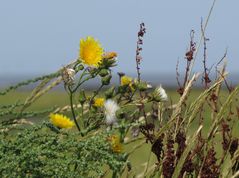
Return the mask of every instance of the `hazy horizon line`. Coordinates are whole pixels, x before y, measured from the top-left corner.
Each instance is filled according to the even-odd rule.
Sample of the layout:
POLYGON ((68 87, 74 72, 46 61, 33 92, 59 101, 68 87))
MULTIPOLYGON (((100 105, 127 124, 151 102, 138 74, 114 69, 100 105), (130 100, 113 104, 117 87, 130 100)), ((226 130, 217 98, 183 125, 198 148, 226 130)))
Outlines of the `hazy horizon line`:
MULTIPOLYGON (((174 74, 170 72, 150 72, 152 73, 147 72, 142 74, 141 75, 142 80, 146 81, 155 86, 162 84, 161 85, 169 87, 177 87, 176 71, 175 74, 174 74)), ((42 76, 47 74, 42 74, 36 75, 38 74, 32 75, 27 74, 17 75, 13 74, 3 75, 0 74, 0 88, 4 88, 7 87, 11 85, 15 85, 20 82, 42 76)), ((239 73, 229 73, 228 77, 227 78, 229 83, 234 85, 239 84, 239 73)), ((95 79, 89 82, 84 86, 88 87, 92 87, 96 86, 100 84, 100 80, 95 79)), ((117 84, 119 80, 117 73, 113 73, 112 82, 112 84, 117 84)), ((133 77, 131 78, 136 78, 137 74, 132 72, 130 73, 126 73, 126 75, 133 77)), ((182 82, 184 74, 182 72, 179 77, 180 81, 182 82)), ((195 85, 200 86, 201 81, 200 77, 195 85)), ((211 80, 215 79, 215 75, 211 75, 211 80)))

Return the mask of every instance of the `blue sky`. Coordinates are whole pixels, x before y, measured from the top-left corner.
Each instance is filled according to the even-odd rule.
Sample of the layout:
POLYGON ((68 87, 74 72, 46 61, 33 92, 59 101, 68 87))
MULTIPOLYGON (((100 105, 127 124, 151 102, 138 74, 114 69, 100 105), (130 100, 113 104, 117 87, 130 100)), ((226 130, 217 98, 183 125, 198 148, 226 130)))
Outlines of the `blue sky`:
MULTIPOLYGON (((144 0, 89 0, 85 1, 81 0, 73 0, 69 1, 61 0, 43 0, 39 1, 27 0, 8 0, 6 1, 0 0, 0 75, 4 75, 43 74, 53 72, 73 59, 77 58, 80 39, 90 35, 98 39, 102 44, 106 51, 115 51, 119 53, 118 62, 118 67, 114 69, 115 72, 122 71, 132 74, 135 70, 135 52, 138 28, 141 22, 145 23, 147 29, 142 53, 143 59, 141 67, 143 73, 175 73, 175 66, 179 58, 181 70, 185 62, 184 57, 189 41, 189 34, 191 29, 196 30, 195 40, 199 42, 200 32, 200 27, 201 17, 205 20, 213 0, 152 0, 148 1, 144 0)), ((228 70, 234 73, 238 72, 239 60, 239 52, 238 48, 239 36, 239 26, 236 19, 239 19, 239 0, 218 0, 216 4, 207 29, 206 36, 211 39, 208 43, 208 62, 209 66, 216 63, 223 55, 227 47, 228 49, 228 70)), ((202 67, 202 56, 200 55, 196 62, 194 71, 200 71, 202 67)))

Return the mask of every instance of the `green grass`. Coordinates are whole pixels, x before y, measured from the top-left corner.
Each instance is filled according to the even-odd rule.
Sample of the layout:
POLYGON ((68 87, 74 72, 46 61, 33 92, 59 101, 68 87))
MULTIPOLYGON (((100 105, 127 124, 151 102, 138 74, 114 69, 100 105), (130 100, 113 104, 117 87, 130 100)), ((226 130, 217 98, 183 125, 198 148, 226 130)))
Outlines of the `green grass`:
MULTIPOLYGON (((50 108, 54 106, 64 106, 69 104, 69 99, 67 93, 63 91, 53 91, 46 94, 41 97, 28 108, 28 110, 34 110, 32 111, 50 108)), ((132 163, 132 165, 138 165, 138 166, 135 171, 139 173, 144 171, 145 167, 144 163, 148 160, 150 155, 150 162, 149 167, 153 165, 156 161, 157 160, 155 155, 151 152, 151 144, 145 144, 137 150, 130 156, 130 160, 132 163)), ((8 94, 4 96, 0 96, 0 106, 15 103, 18 101, 23 101, 29 96, 30 92, 24 91, 16 91, 8 94)), ((176 90, 170 89, 172 90, 167 90, 170 100, 171 103, 177 103, 180 97, 176 90)), ((205 122, 204 133, 206 134, 212 122, 209 118, 210 118, 210 114, 211 114, 208 109, 205 109, 205 122)), ((188 100, 189 103, 193 102, 200 94, 203 90, 199 90, 195 89, 196 90, 192 90, 188 100)), ((139 144, 142 140, 128 145, 124 148, 127 152, 133 149, 134 149, 135 145, 139 144)), ((196 130, 198 126, 198 122, 196 122, 192 124, 191 128, 192 132, 196 130)), ((225 98, 226 91, 222 91, 222 96, 221 100, 222 102, 226 99, 225 98)), ((235 135, 239 135, 239 131, 236 131, 235 135)))
MULTIPOLYGON (((41 109, 45 109, 49 107, 56 106, 63 106, 69 104, 69 99, 67 93, 64 91, 52 91, 48 93, 39 98, 36 102, 34 102, 30 108, 30 109, 34 109, 38 110, 41 109)), ((29 96, 30 92, 28 91, 13 91, 15 92, 11 92, 6 95, 2 96, 0 96, 0 106, 10 104, 16 103, 18 101, 23 101, 29 96)), ((172 103, 174 103, 178 101, 180 97, 176 90, 171 89, 167 91, 168 94, 172 103)), ((189 96, 189 101, 193 101, 199 95, 201 91, 196 89, 192 91, 190 97, 189 96)), ((222 92, 225 93, 225 91, 222 92)))
MULTIPOLYGON (((41 97, 35 102, 32 105, 29 109, 37 110, 44 109, 54 106, 63 106, 68 104, 69 103, 67 93, 62 91, 54 91, 46 94, 41 97)), ((10 104, 15 103, 18 101, 23 101, 29 96, 30 92, 26 91, 15 91, 3 96, 0 96, 0 106, 10 104)))

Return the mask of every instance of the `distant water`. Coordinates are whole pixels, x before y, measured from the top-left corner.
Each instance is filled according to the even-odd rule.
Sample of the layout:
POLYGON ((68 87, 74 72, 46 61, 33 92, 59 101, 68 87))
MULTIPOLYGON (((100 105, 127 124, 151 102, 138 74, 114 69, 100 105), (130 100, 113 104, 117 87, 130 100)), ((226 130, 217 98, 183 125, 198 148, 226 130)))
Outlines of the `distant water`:
MULTIPOLYGON (((148 82, 154 86, 160 85, 160 84, 165 87, 172 88, 178 87, 177 86, 176 75, 171 73, 155 73, 153 74, 142 74, 141 76, 142 80, 148 81, 148 82)), ((2 89, 8 86, 17 84, 18 83, 25 80, 32 79, 42 75, 0 75, 0 88, 2 89)), ((234 73, 235 74, 229 74, 227 80, 229 84, 235 85, 239 84, 239 72, 238 74, 234 73)), ((95 79, 88 82, 87 83, 84 87, 89 88, 94 88, 100 85, 100 81, 99 79, 95 79)), ((117 84, 119 83, 119 79, 117 74, 114 74, 112 80, 112 84, 118 85, 117 84)), ((31 89, 36 85, 31 85, 26 87, 22 87, 22 89, 31 89)), ((201 78, 200 77, 195 85, 200 87, 201 82, 201 78)), ((134 78, 136 78, 136 74, 126 74, 133 77, 134 78)), ((62 85, 57 88, 59 89, 63 88, 63 86, 62 85)), ((211 80, 215 78, 215 76, 211 76, 211 80)), ((182 81, 183 79, 181 76, 180 80, 182 81)))

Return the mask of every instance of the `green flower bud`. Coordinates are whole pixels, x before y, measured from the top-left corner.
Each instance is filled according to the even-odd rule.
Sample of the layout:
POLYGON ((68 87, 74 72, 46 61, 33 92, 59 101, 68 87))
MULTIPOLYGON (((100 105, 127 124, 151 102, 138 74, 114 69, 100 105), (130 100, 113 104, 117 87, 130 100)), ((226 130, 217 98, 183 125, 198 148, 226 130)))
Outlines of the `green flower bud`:
POLYGON ((94 77, 96 73, 98 70, 97 68, 92 68, 94 67, 88 69, 88 70, 91 76, 94 77))
POLYGON ((111 75, 108 75, 104 77, 102 77, 101 81, 103 86, 104 85, 109 85, 110 83, 110 81, 112 77, 111 75))
POLYGON ((104 77, 109 74, 108 70, 106 69, 102 69, 101 71, 100 69, 99 75, 102 77, 104 77))
POLYGON ((109 59, 111 60, 107 60, 107 64, 110 68, 111 67, 115 66, 116 60, 114 59, 109 59))
POLYGON ((116 65, 116 60, 114 59, 103 59, 101 65, 102 68, 107 69, 111 67, 117 66, 116 65))
POLYGON ((81 90, 79 94, 79 101, 81 104, 82 106, 84 104, 86 100, 86 96, 84 90, 81 90))
POLYGON ((141 91, 144 91, 148 89, 147 84, 146 82, 140 82, 137 87, 139 87, 137 88, 141 91))
POLYGON ((158 102, 162 101, 161 100, 161 97, 157 95, 154 93, 153 94, 152 100, 158 102))
POLYGON ((84 68, 85 67, 81 64, 77 67, 79 71, 80 70, 83 70, 84 68))
POLYGON ((114 95, 115 91, 115 87, 114 86, 110 88, 105 92, 105 98, 108 99, 112 98, 114 95))
POLYGON ((125 93, 127 88, 127 86, 119 86, 118 89, 118 91, 116 92, 121 93, 125 93))

